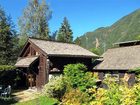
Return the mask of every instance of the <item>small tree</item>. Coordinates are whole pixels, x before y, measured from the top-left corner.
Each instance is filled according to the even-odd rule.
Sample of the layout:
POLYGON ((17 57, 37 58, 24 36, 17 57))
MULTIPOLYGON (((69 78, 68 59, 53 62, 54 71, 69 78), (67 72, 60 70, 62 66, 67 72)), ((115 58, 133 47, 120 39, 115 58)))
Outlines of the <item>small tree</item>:
POLYGON ((57 39, 58 41, 72 43, 73 42, 73 38, 72 33, 73 35, 72 29, 71 31, 69 23, 66 17, 64 17, 63 23, 62 23, 57 35, 57 39))

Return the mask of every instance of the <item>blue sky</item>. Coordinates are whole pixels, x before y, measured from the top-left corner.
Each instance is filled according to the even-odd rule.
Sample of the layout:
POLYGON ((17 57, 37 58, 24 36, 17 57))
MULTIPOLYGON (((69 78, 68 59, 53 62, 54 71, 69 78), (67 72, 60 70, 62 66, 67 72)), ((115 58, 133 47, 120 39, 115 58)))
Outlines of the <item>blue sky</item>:
MULTIPOLYGON (((50 6, 51 10, 53 11, 52 18, 49 22, 49 24, 51 32, 52 32, 59 29, 59 27, 60 27, 64 17, 66 16, 68 19, 70 23, 73 33, 74 38, 83 34, 89 31, 92 31, 100 27, 110 26, 112 24, 118 20, 122 17, 134 11, 135 10, 140 8, 140 0, 47 0, 47 2, 50 6)), ((18 29, 18 19, 22 14, 24 8, 26 7, 28 0, 0 0, 0 5, 3 7, 7 14, 11 15, 12 19, 18 29)))

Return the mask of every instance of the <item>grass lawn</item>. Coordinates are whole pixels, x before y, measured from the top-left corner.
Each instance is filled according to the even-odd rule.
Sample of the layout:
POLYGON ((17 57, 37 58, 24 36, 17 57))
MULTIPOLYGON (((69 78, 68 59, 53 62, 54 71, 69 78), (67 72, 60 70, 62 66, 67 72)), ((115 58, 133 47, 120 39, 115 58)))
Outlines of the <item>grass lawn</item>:
POLYGON ((58 100, 51 98, 43 97, 39 97, 39 98, 32 100, 24 102, 17 103, 14 105, 57 105, 58 104, 58 100))

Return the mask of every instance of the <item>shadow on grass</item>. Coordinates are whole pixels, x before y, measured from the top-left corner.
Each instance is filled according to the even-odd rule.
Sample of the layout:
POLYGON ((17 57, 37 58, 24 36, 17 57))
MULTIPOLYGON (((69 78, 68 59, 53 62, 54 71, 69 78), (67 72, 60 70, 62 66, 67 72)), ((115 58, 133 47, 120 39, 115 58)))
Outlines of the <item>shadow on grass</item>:
MULTIPOLYGON (((16 95, 12 95, 9 97, 1 96, 0 94, 0 105, 13 105, 17 102, 13 97, 16 95)), ((13 90, 12 89, 12 91, 13 91, 13 90)))
POLYGON ((57 99, 45 97, 46 96, 41 96, 35 99, 30 100, 23 102, 19 102, 14 99, 16 98, 12 98, 15 96, 13 94, 12 96, 8 98, 0 97, 0 105, 58 105, 59 103, 59 101, 57 99))
POLYGON ((13 99, 14 98, 9 97, 11 98, 6 98, 0 97, 0 105, 14 105, 14 104, 18 102, 13 99))

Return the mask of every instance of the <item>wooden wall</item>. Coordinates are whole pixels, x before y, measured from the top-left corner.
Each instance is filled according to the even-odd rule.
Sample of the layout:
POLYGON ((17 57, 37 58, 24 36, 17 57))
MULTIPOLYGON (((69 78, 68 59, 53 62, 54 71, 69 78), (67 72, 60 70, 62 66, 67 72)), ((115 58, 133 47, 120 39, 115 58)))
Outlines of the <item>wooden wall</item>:
POLYGON ((47 75, 46 71, 47 73, 46 66, 46 62, 47 64, 46 60, 46 56, 45 56, 41 54, 39 58, 39 64, 38 69, 39 67, 39 72, 37 76, 36 77, 36 87, 39 89, 41 89, 43 85, 45 85, 47 81, 47 77, 46 73, 47 75))
POLYGON ((92 63, 91 58, 85 58, 71 57, 49 57, 51 64, 50 69, 55 68, 60 69, 58 70, 63 70, 64 69, 64 65, 71 64, 82 63, 86 65, 88 69, 88 70, 92 70, 92 63))
MULTIPOLYGON (((47 77, 48 73, 49 70, 46 69, 50 69, 46 67, 49 66, 47 64, 47 60, 46 62, 47 57, 46 54, 35 45, 31 43, 30 43, 26 45, 25 48, 25 49, 22 53, 20 57, 24 57, 37 56, 38 54, 39 57, 38 62, 40 63, 36 63, 31 66, 37 66, 35 67, 38 69, 36 77, 36 85, 37 89, 41 89, 43 85, 45 85, 48 81, 47 77)), ((30 69, 35 68, 33 67, 30 69)))
MULTIPOLYGON (((117 73, 118 71, 119 80, 122 79, 123 79, 127 82, 129 86, 132 86, 135 82, 135 73, 128 73, 128 70, 118 70, 117 73)), ((104 79, 106 74, 112 74, 110 75, 116 74, 116 70, 109 70, 111 71, 103 70, 94 70, 95 73, 98 73, 98 77, 101 81, 102 80, 104 79)))

